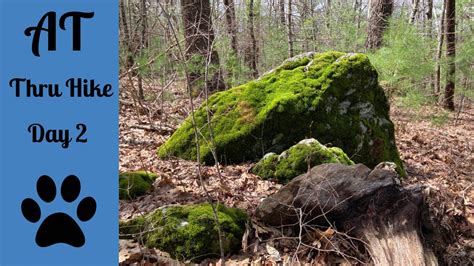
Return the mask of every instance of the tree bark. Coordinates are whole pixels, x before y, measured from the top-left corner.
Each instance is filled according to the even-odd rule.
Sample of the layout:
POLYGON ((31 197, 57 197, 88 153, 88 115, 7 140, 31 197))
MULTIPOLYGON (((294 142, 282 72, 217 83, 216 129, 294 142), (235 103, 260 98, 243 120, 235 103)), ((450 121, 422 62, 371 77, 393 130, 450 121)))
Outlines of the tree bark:
POLYGON ((367 29, 367 37, 365 45, 366 49, 371 50, 380 48, 382 44, 383 34, 388 25, 388 20, 391 15, 393 11, 393 0, 371 0, 369 3, 368 24, 367 29))
POLYGON ((360 7, 359 6, 361 5, 361 1, 357 0, 355 0, 354 3, 353 9, 354 13, 354 22, 357 26, 358 30, 360 27, 360 13, 358 13, 360 7))
MULTIPOLYGON (((140 5, 141 35, 141 41, 140 50, 146 49, 148 47, 147 32, 147 17, 146 4, 146 0, 141 0, 140 5)), ((139 100, 144 100, 143 82, 141 73, 139 71, 138 74, 138 96, 139 100)))
POLYGON ((125 66, 126 64, 127 68, 131 68, 132 67, 134 63, 133 56, 133 49, 132 49, 130 33, 128 24, 126 14, 125 4, 123 0, 121 1, 120 2, 120 10, 122 22, 123 32, 124 38, 124 42, 126 49, 127 52, 125 66))
POLYGON ((410 19, 410 23, 414 24, 413 23, 415 22, 416 16, 418 12, 419 6, 419 1, 421 0, 413 0, 412 7, 412 13, 410 19))
POLYGON ((427 2, 428 8, 427 6, 426 18, 430 21, 432 20, 433 16, 433 0, 428 0, 427 2))
POLYGON ((310 26, 311 24, 309 31, 310 44, 308 46, 309 51, 316 51, 318 46, 317 41, 318 32, 317 31, 317 27, 316 12, 315 10, 317 5, 315 0, 309 0, 308 6, 309 10, 308 11, 308 15, 307 19, 311 20, 310 21, 310 26))
POLYGON ((441 78, 441 68, 440 64, 442 52, 444 37, 444 32, 446 12, 446 0, 444 0, 442 10, 440 17, 440 26, 438 32, 438 41, 436 58, 435 75, 435 93, 437 96, 439 101, 439 97, 441 90, 441 86, 440 82, 441 78))
POLYGON ((331 0, 326 0, 325 3, 325 16, 326 26, 329 31, 330 25, 331 8, 331 0))
POLYGON ((446 83, 444 95, 444 108, 450 110, 454 110, 454 103, 455 81, 456 76, 455 69, 456 68, 455 61, 456 50, 455 43, 456 39, 455 32, 456 14, 455 16, 455 0, 446 0, 446 23, 445 27, 446 43, 446 54, 447 62, 446 79, 446 83))
MULTIPOLYGON (((425 15, 426 15, 426 19, 424 24, 427 30, 427 34, 430 39, 434 38, 433 37, 433 0, 427 0, 427 9, 425 15)), ((429 78, 429 81, 430 91, 435 91, 435 75, 436 74, 432 73, 429 78)))
POLYGON ((375 265, 438 265, 437 259, 443 265, 444 248, 455 241, 452 231, 446 231, 428 207, 435 202, 424 187, 417 185, 402 187, 394 167, 391 163, 381 163, 372 170, 361 164, 349 166, 338 164, 322 164, 311 168, 308 172, 296 177, 278 191, 261 202, 256 209, 254 217, 260 224, 273 229, 266 237, 270 239, 277 239, 282 236, 280 232, 292 232, 284 237, 301 235, 313 231, 308 228, 336 228, 341 232, 349 232, 353 240, 358 239, 363 242, 358 251, 364 264, 375 265))
POLYGON ((279 0, 280 16, 280 21, 281 25, 286 25, 285 11, 285 7, 284 0, 279 0))
POLYGON ((225 9, 225 13, 227 25, 227 29, 231 39, 231 46, 233 51, 236 57, 238 54, 237 29, 236 20, 234 1, 232 0, 224 0, 225 9))
POLYGON ((294 45, 292 23, 292 0, 288 0, 288 24, 287 22, 288 30, 288 53, 289 57, 293 57, 294 55, 294 45))
POLYGON ((302 31, 303 35, 302 46, 304 52, 310 52, 309 45, 310 41, 310 37, 308 36, 308 32, 306 29, 306 23, 308 18, 310 18, 309 9, 309 3, 306 1, 301 1, 301 5, 297 6, 298 10, 298 13, 300 13, 300 17, 299 21, 300 23, 299 27, 302 31))
MULTIPOLYGON (((177 6, 174 0, 166 0, 159 3, 164 3, 160 5, 159 4, 156 11, 159 15, 162 12, 167 12, 169 15, 170 19, 170 23, 171 23, 176 27, 177 31, 180 25, 180 22, 176 14, 178 13, 176 9, 177 9, 177 6), (159 10, 162 8, 164 10, 159 10)), ((174 39, 171 27, 164 25, 168 25, 166 23, 164 24, 160 23, 162 27, 164 30, 165 40, 170 43, 166 45, 172 45, 173 41, 169 41, 174 39)), ((173 57, 171 51, 167 53, 170 57, 173 57)))
POLYGON ((193 64, 189 76, 190 86, 195 90, 207 87, 209 91, 224 90, 225 86, 220 68, 218 52, 213 49, 213 45, 215 37, 212 25, 211 12, 209 0, 200 1, 196 0, 181 0, 181 4, 186 47, 185 51, 187 60, 192 60, 193 64), (206 81, 203 70, 207 67, 212 70, 206 81), (210 66, 206 65, 210 62, 210 66))
POLYGON ((141 14, 141 39, 142 49, 148 47, 147 30, 147 13, 146 0, 141 0, 141 4, 140 8, 141 14))
POLYGON ((251 43, 251 48, 247 57, 248 59, 248 65, 252 71, 252 76, 255 78, 259 77, 258 76, 257 63, 257 44, 255 34, 254 20, 255 16, 254 11, 254 0, 250 0, 248 4, 248 18, 249 22, 248 24, 251 43))

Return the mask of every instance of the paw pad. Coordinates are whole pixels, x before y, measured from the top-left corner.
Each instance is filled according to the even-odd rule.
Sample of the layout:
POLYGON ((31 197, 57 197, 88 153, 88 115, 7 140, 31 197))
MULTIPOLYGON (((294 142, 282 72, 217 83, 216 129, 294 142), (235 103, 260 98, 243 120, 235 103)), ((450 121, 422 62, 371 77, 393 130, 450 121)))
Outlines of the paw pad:
MULTIPOLYGON (((41 222, 36 235, 36 242, 38 246, 45 247, 59 243, 64 243, 76 247, 82 247, 85 243, 85 238, 81 229, 74 219, 68 214, 61 212, 57 212, 48 216, 41 222)), ((36 186, 38 195, 41 200, 46 203, 52 202, 56 197, 57 192, 55 182, 48 175, 43 175, 38 180, 36 186)), ((61 196, 64 201, 71 203, 75 201, 79 196, 81 189, 80 180, 74 175, 69 175, 63 181, 61 187, 61 196)), ((41 219, 41 207, 33 198, 27 198, 22 201, 21 207, 22 213, 26 220, 32 223, 38 223, 41 219)), ((96 209, 96 201, 91 197, 85 197, 79 203, 77 207, 76 215, 79 220, 83 222, 89 221, 95 215, 96 209)))

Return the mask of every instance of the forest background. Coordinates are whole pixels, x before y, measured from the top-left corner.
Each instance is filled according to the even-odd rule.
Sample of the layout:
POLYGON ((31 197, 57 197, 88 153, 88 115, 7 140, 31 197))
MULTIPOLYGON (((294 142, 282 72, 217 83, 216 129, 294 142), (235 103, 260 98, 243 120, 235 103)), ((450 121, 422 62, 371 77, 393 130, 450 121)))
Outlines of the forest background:
MULTIPOLYGON (((122 0, 120 4, 121 80, 130 75, 137 78, 136 100, 146 99, 142 88, 152 81, 159 81, 163 87, 173 79, 185 80, 185 72, 189 72, 189 83, 207 74, 206 86, 209 91, 233 87, 255 78, 278 65, 287 58, 302 53, 312 51, 319 52, 331 50, 368 53, 379 74, 381 83, 389 96, 397 96, 398 102, 408 108, 417 109, 423 106, 441 103, 449 110, 454 110, 454 98, 460 99, 458 104, 474 97, 472 89, 474 45, 473 36, 473 2, 468 0, 421 0, 403 1, 381 0, 248 0, 200 1, 188 0, 176 1, 122 0)), ((161 95, 165 100, 167 94, 165 90, 161 95)))

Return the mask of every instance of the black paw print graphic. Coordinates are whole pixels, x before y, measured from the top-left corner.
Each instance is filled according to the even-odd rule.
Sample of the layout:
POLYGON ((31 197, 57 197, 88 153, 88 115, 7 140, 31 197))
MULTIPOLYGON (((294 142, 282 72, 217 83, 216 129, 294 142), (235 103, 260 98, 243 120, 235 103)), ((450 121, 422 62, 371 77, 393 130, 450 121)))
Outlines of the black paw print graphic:
MULTIPOLYGON (((57 212, 50 215, 43 220, 40 225, 36 235, 36 242, 38 246, 45 247, 59 243, 63 243, 68 244, 74 247, 82 247, 85 243, 85 237, 80 227, 70 215, 62 212, 57 212)), ((61 187, 61 195, 63 200, 69 203, 74 202, 79 196, 81 188, 80 180, 74 175, 69 175, 63 181, 61 187)), ((55 183, 51 177, 44 175, 37 180, 37 192, 40 199, 44 202, 49 203, 53 201, 56 197, 57 192, 55 183)), ((41 209, 39 204, 32 198, 25 198, 20 206, 24 217, 29 221, 36 224, 41 218, 41 209)), ((96 211, 96 201, 91 197, 85 197, 79 202, 76 213, 78 219, 83 222, 90 220, 94 215, 96 211)))

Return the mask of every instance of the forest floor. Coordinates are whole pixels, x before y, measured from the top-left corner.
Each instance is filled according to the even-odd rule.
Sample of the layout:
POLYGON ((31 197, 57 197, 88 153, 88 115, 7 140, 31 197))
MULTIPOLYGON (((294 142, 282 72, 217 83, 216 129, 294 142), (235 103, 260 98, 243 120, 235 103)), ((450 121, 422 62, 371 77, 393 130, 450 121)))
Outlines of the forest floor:
MULTIPOLYGON (((447 248, 445 256, 468 256, 474 261, 474 112, 473 102, 465 101, 460 112, 445 113, 442 109, 433 106, 422 108, 416 111, 400 107, 393 103, 391 109, 391 118, 395 125, 397 146, 405 165, 408 176, 403 180, 404 184, 423 184, 436 195, 436 201, 432 202, 430 208, 438 214, 445 226, 450 227, 456 234, 456 242, 447 248)), ((134 216, 148 212, 165 205, 205 202, 206 198, 199 183, 196 163, 179 159, 161 160, 156 153, 157 148, 165 142, 190 111, 190 102, 182 86, 175 86, 165 91, 159 86, 149 85, 145 92, 146 100, 141 104, 135 104, 129 92, 122 90, 120 98, 120 171, 147 170, 160 175, 154 184, 154 190, 148 194, 131 201, 120 201, 120 219, 128 219, 134 216)), ((263 180, 249 172, 253 164, 219 166, 223 182, 219 182, 216 166, 205 166, 201 168, 203 176, 212 197, 225 205, 245 209, 251 216, 260 201, 278 190, 282 186, 272 181, 263 180)), ((148 256, 161 257, 167 255, 155 250, 146 255, 138 244, 130 241, 120 240, 120 261, 130 263, 139 261, 148 256)), ((231 257, 229 261, 265 265, 265 250, 256 255, 243 254, 231 257)), ((195 103, 196 107, 202 100, 197 99, 195 103)), ((292 256, 283 252, 282 256, 292 256)))

